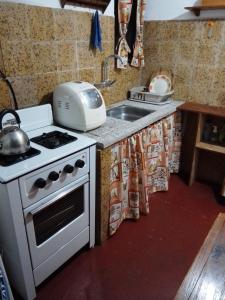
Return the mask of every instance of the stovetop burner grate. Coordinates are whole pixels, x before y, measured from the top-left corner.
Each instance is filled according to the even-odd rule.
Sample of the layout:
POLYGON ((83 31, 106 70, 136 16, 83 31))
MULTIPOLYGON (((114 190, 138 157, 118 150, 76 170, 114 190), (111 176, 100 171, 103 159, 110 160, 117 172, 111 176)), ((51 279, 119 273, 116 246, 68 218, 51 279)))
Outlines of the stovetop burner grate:
POLYGON ((77 138, 68 134, 67 132, 54 131, 47 133, 43 133, 42 135, 32 138, 31 141, 33 142, 49 149, 54 149, 60 147, 69 143, 77 140, 77 138))
POLYGON ((41 151, 31 147, 26 153, 17 155, 0 155, 0 166, 7 167, 30 158, 40 154, 41 152, 41 151))

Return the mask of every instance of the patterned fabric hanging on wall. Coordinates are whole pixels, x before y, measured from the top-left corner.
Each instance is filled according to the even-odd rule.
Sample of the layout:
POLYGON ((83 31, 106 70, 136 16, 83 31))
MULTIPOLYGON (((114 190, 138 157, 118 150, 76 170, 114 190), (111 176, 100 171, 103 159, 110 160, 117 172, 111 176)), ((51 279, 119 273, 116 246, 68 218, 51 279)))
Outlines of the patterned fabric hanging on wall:
POLYGON ((127 67, 129 62, 133 67, 143 67, 144 65, 143 37, 144 21, 144 16, 147 0, 115 0, 115 9, 116 47, 116 51, 118 55, 122 58, 123 64, 121 62, 118 58, 117 63, 117 68, 123 69, 127 67))
POLYGON ((144 21, 144 17, 145 9, 147 2, 147 0, 138 0, 137 3, 136 25, 136 37, 134 46, 133 57, 131 63, 132 66, 137 67, 144 67, 144 60, 143 41, 143 37, 144 21))
POLYGON ((118 11, 119 29, 120 37, 117 46, 117 51, 118 55, 122 58, 123 64, 118 58, 117 61, 117 68, 126 68, 128 64, 128 55, 131 51, 126 39, 127 29, 128 31, 128 25, 130 21, 131 12, 132 6, 132 0, 119 0, 118 3, 118 11))
POLYGON ((114 234, 124 219, 139 219, 141 214, 149 214, 149 202, 152 193, 159 191, 167 191, 170 173, 175 173, 179 171, 179 166, 181 139, 181 117, 180 113, 175 113, 154 124, 153 124, 134 135, 116 144, 112 147, 111 154, 110 194, 110 208, 109 231, 110 235, 114 234))

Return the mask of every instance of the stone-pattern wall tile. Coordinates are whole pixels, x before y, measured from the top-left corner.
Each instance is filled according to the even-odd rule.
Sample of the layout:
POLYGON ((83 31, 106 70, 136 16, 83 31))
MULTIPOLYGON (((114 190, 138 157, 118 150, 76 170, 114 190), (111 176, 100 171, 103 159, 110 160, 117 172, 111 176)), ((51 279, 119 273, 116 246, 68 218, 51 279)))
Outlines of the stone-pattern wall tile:
POLYGON ((80 69, 79 72, 79 79, 80 81, 84 81, 88 82, 92 84, 95 82, 95 73, 94 68, 90 68, 88 69, 80 69))
POLYGON ((174 93, 173 98, 178 100, 183 100, 185 99, 186 101, 190 101, 189 90, 190 92, 190 87, 189 85, 184 83, 185 84, 181 84, 177 85, 175 83, 174 89, 174 93))
POLYGON ((224 67, 225 69, 225 41, 223 45, 222 43, 221 46, 220 46, 218 51, 218 55, 217 59, 218 57, 217 65, 221 67, 224 67))
MULTIPOLYGON (((100 82, 102 79, 102 65, 105 58, 115 52, 114 33, 114 25, 115 21, 114 17, 104 16, 100 16, 100 20, 102 27, 102 39, 103 51, 90 49, 90 42, 91 22, 93 14, 69 10, 56 9, 19 4, 0 3, 0 47, 0 68, 14 81, 16 92, 18 96, 20 107, 37 104, 42 101, 47 101, 51 99, 53 91, 57 84, 68 81, 79 80, 84 80, 92 82, 100 82), (24 84, 24 92, 21 88, 24 84)), ((116 79, 116 83, 107 89, 105 102, 109 105, 127 97, 127 90, 136 85, 140 84, 140 80, 141 72, 131 67, 128 71, 114 71, 114 60, 110 60, 109 65, 109 79, 116 79)))
POLYGON ((52 72, 57 70, 57 48, 55 44, 51 42, 39 42, 33 44, 33 51, 34 69, 35 73, 39 73, 52 72))
POLYGON ((102 92, 106 105, 109 105, 118 102, 118 100, 121 100, 128 99, 128 92, 132 87, 141 85, 140 84, 140 78, 141 74, 139 69, 137 69, 129 67, 128 69, 124 70, 116 70, 112 68, 110 69, 109 74, 109 78, 110 78, 117 81, 113 84, 113 88, 111 87, 105 88, 100 91, 102 92), (126 80, 121 80, 121 76, 122 78, 126 78, 126 80))
POLYGON ((179 44, 179 57, 180 61, 182 61, 187 64, 192 63, 193 63, 193 57, 195 50, 198 45, 197 41, 195 44, 188 42, 184 41, 186 42, 181 41, 179 44))
POLYGON ((49 41, 54 39, 54 26, 53 11, 51 8, 41 7, 35 7, 29 6, 29 13, 30 33, 31 37, 33 40, 42 41, 49 41))
POLYGON ((0 109, 7 108, 11 107, 11 103, 10 99, 9 90, 5 82, 1 80, 0 81, 0 109))
POLYGON ((76 44, 72 41, 68 41, 62 42, 57 43, 57 69, 60 71, 69 70, 73 70, 77 67, 76 64, 76 44))
POLYGON ((95 62, 93 52, 90 50, 89 46, 89 42, 77 42, 77 49, 78 65, 79 69, 84 68, 86 68, 93 67, 95 62))
POLYGON ((79 72, 77 71, 72 70, 70 71, 71 70, 67 71, 57 72, 58 76, 58 84, 66 82, 74 81, 78 81, 79 79, 79 72))
POLYGON ((215 44, 208 42, 203 41, 199 41, 196 45, 196 51, 195 53, 196 61, 201 63, 202 64, 211 65, 215 64, 216 53, 217 49, 216 50, 215 44))
POLYGON ((5 69, 6 75, 9 76, 29 75, 33 73, 34 71, 33 67, 32 48, 32 43, 28 41, 12 41, 6 42, 6 41, 0 45, 2 45, 2 51, 5 69))
POLYGON ((215 91, 217 91, 217 93, 220 89, 221 90, 225 92, 225 69, 220 67, 216 69, 215 72, 214 82, 213 83, 215 91))
POLYGON ((103 74, 102 74, 103 72, 101 64, 100 66, 96 66, 94 69, 94 82, 97 83, 101 82, 103 78, 103 74))
POLYGON ((37 90, 37 98, 39 103, 44 103, 48 101, 52 100, 52 94, 54 90, 54 89, 58 84, 58 76, 56 72, 50 72, 52 73, 47 73, 36 75, 34 79, 37 90))
POLYGON ((1 2, 0 5, 0 40, 5 40, 9 41, 14 40, 20 40, 24 39, 29 38, 29 26, 28 11, 27 6, 26 6, 19 4, 12 4, 1 2))
POLYGON ((222 41, 224 45, 225 43, 225 20, 220 20, 221 28, 221 43, 222 41))
POLYGON ((84 12, 74 12, 74 19, 76 31, 76 39, 79 41, 86 41, 90 43, 91 22, 92 14, 84 12))
POLYGON ((17 100, 19 108, 38 104, 37 95, 37 90, 35 85, 35 81, 33 76, 21 76, 19 77, 14 77, 10 78, 17 100))
POLYGON ((144 47, 150 46, 151 45, 151 41, 158 41, 163 40, 161 32, 161 28, 162 22, 155 21, 157 22, 145 22, 144 31, 144 37, 143 41, 144 47))
POLYGON ((197 22, 189 21, 182 21, 184 22, 180 22, 179 31, 179 39, 183 41, 192 41, 196 39, 198 39, 197 32, 198 29, 197 24, 198 24, 197 22))
POLYGON ((76 36, 75 21, 74 22, 75 17, 73 12, 66 10, 54 10, 54 21, 55 28, 54 26, 55 32, 55 36, 56 40, 75 40, 76 36))
POLYGON ((204 65, 197 65, 194 70, 193 73, 193 82, 198 85, 200 90, 204 89, 208 92, 210 91, 213 83, 213 79, 215 75, 215 70, 213 67, 209 67, 204 65))
MULTIPOLYGON (((102 25, 103 51, 90 49, 90 35, 92 14, 74 11, 0 2, 0 44, 2 48, 2 57, 0 49, 0 67, 8 76, 16 78, 17 87, 23 82, 35 91, 36 95, 30 105, 42 100, 58 83, 68 81, 81 79, 98 82, 102 79, 102 64, 106 56, 114 53, 114 17, 100 16, 100 21, 102 25), (35 78, 34 81, 27 82, 28 78, 35 78), (45 83, 41 78, 47 78, 45 83), (40 85, 43 84, 43 92, 40 85), (53 83, 49 82, 52 77, 53 83)), ((160 70, 169 70, 174 73, 174 79, 175 97, 191 100, 195 97, 195 101, 206 102, 204 94, 207 89, 207 102, 216 105, 224 105, 224 88, 225 76, 223 71, 225 63, 225 20, 215 20, 211 30, 208 21, 157 21, 145 22, 144 31, 144 42, 145 66, 141 71, 131 68, 122 71, 114 70, 114 60, 109 61, 109 79, 116 79, 116 83, 103 91, 108 105, 123 99, 127 96, 127 92, 131 87, 141 84, 148 84, 152 74, 160 70), (198 91, 194 91, 195 87, 198 91)), ((28 106, 29 98, 26 93, 19 93, 21 105, 28 106)))
MULTIPOLYGON (((113 47, 111 42, 107 41, 103 41, 102 44, 103 51, 99 51, 98 49, 92 50, 93 60, 93 66, 94 64, 96 68, 102 67, 104 61, 106 57, 112 54, 113 54, 113 50, 112 52, 113 47)), ((114 59, 110 59, 112 60, 108 61, 108 64, 110 67, 114 67, 115 63, 115 61, 114 59)))
MULTIPOLYGON (((147 59, 150 59, 158 62, 159 60, 159 54, 161 50, 160 46, 161 46, 160 42, 156 41, 152 41, 150 45, 145 47, 145 43, 144 46, 144 51, 145 55, 149 58, 147 59), (148 53, 145 52, 147 51, 148 53)), ((145 61, 145 65, 147 63, 146 59, 145 61)))
MULTIPOLYGON (((150 63, 149 60, 146 60, 145 65, 141 73, 141 85, 148 86, 149 86, 151 79, 153 76, 153 75, 157 74, 160 68, 159 65, 159 63, 150 63)), ((147 56, 147 52, 145 55, 147 56)))
POLYGON ((198 103, 199 101, 202 104, 209 104, 208 101, 208 93, 207 89, 203 88, 200 88, 198 83, 193 83, 191 86, 190 90, 189 88, 189 95, 188 93, 189 98, 188 100, 192 102, 198 103))
POLYGON ((0 70, 5 73, 5 70, 3 57, 1 43, 0 44, 0 70))
POLYGON ((225 89, 220 91, 219 91, 213 94, 211 98, 210 97, 211 102, 210 100, 210 104, 211 106, 213 102, 213 105, 218 106, 224 106, 225 108, 225 89))
POLYGON ((145 22, 145 27, 144 34, 146 41, 144 41, 146 65, 141 75, 142 84, 146 84, 151 76, 153 70, 162 70, 166 69, 171 70, 174 74, 174 89, 175 91, 174 98, 201 103, 213 105, 224 106, 225 92, 225 74, 224 70, 225 62, 225 21, 219 20, 214 20, 213 22, 205 21, 157 21, 145 22))
POLYGON ((174 85, 185 84, 191 84, 192 82, 192 80, 194 68, 193 64, 189 65, 182 63, 177 63, 175 68, 174 71, 174 85))
POLYGON ((221 40, 222 36, 223 23, 219 21, 215 22, 203 21, 198 25, 200 32, 199 36, 201 40, 209 41, 211 43, 215 43, 221 40), (211 24, 213 25, 210 25, 211 24))
POLYGON ((179 22, 162 22, 160 25, 160 36, 161 40, 166 41, 174 42, 175 40, 177 43, 180 35, 180 29, 179 22))
POLYGON ((100 16, 100 24, 102 31, 102 35, 101 33, 102 39, 102 41, 105 41, 109 39, 109 18, 106 16, 102 16, 104 15, 100 16))
POLYGON ((115 40, 115 18, 113 17, 108 17, 108 41, 111 41, 114 48, 115 40))
POLYGON ((163 42, 159 43, 159 47, 158 58, 160 64, 165 65, 169 62, 170 64, 174 64, 176 61, 177 53, 178 49, 176 45, 177 44, 172 41, 167 41, 169 42, 163 42))

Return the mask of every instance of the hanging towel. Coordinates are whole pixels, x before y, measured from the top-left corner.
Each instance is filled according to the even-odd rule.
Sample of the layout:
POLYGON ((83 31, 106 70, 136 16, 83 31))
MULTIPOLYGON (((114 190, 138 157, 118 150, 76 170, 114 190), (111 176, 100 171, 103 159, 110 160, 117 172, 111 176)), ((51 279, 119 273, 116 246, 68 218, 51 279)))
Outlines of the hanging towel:
POLYGON ((101 28, 99 20, 99 16, 98 11, 96 11, 92 18, 91 38, 91 44, 92 48, 96 49, 98 48, 101 52, 102 50, 102 41, 101 32, 101 28))

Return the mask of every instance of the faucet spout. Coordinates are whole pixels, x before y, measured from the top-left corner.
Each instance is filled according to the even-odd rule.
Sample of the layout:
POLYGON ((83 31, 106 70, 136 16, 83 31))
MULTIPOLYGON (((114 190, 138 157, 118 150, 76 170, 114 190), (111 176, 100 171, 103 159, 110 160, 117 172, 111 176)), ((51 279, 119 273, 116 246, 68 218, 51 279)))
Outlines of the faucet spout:
POLYGON ((109 81, 108 70, 108 64, 110 59, 113 58, 119 59, 123 65, 123 63, 122 59, 119 55, 115 54, 112 54, 105 58, 103 65, 103 82, 107 82, 109 81))
POLYGON ((102 81, 99 83, 95 83, 94 85, 98 88, 102 88, 111 86, 112 84, 116 82, 116 80, 111 80, 109 79, 108 70, 109 60, 115 58, 120 60, 123 65, 123 61, 122 59, 119 55, 115 54, 112 54, 105 58, 104 62, 103 63, 103 68, 102 81))

